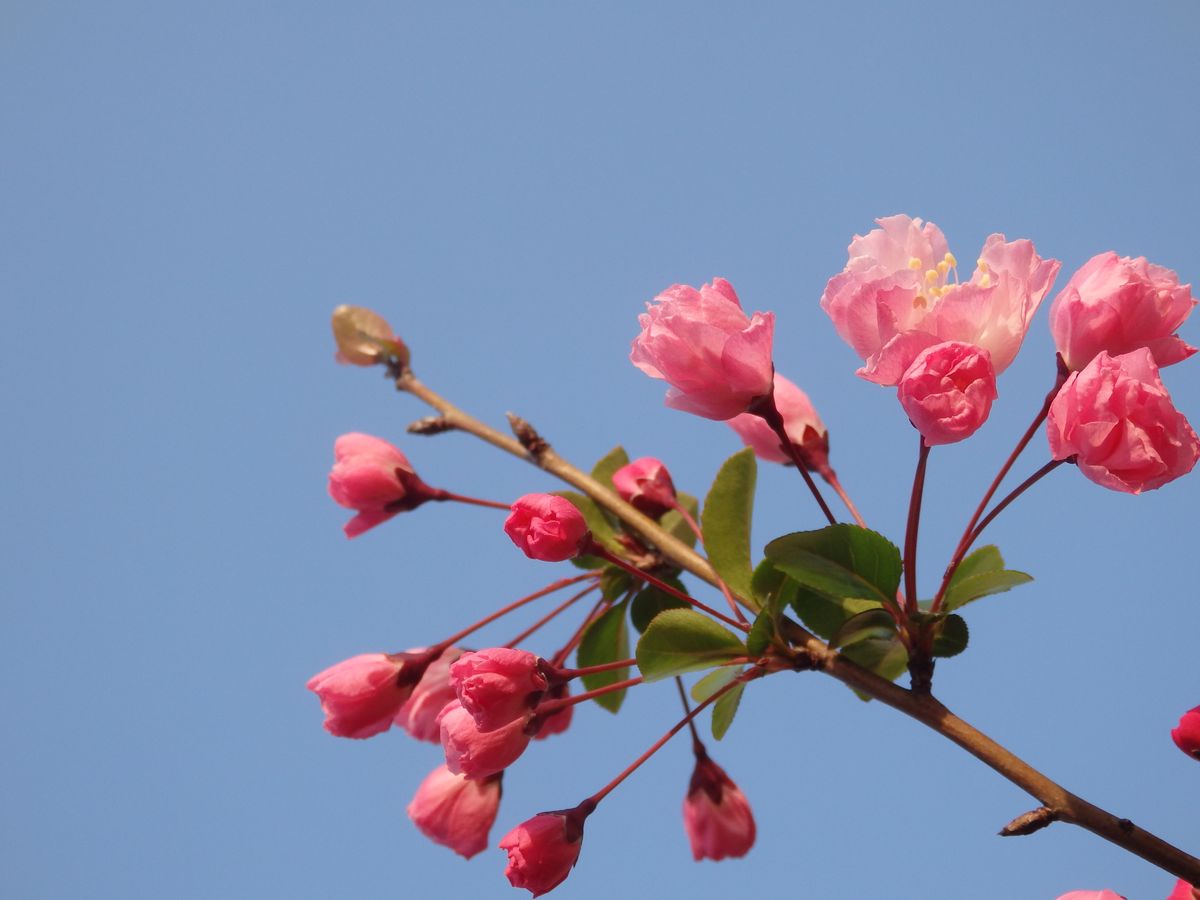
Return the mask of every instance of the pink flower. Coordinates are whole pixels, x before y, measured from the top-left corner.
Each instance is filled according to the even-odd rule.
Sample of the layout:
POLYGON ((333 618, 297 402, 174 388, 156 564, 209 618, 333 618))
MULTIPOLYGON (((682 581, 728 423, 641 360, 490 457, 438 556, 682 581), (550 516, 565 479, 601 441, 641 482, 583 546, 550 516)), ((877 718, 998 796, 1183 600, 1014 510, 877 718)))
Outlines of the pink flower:
POLYGON ((501 796, 501 773, 482 781, 473 781, 449 771, 445 765, 439 765, 424 779, 407 808, 407 814, 420 831, 436 843, 446 846, 465 858, 469 858, 487 848, 489 831, 495 820, 501 796))
POLYGON ((1056 900, 1126 900, 1123 896, 1109 890, 1091 891, 1072 891, 1059 896, 1056 900))
POLYGON ((1180 879, 1178 880, 1171 893, 1165 900, 1200 900, 1200 891, 1195 890, 1192 885, 1180 879))
POLYGON ((1174 334, 1188 317, 1196 303, 1187 284, 1181 285, 1175 271, 1148 263, 1145 258, 1119 257, 1110 251, 1095 256, 1076 272, 1050 306, 1050 328, 1059 352, 1070 370, 1080 370, 1102 350, 1115 357, 1143 347, 1149 348, 1159 367, 1182 361, 1197 351, 1174 334))
POLYGON ((720 860, 729 857, 742 857, 752 848, 756 835, 756 827, 748 802, 743 794, 720 766, 713 762, 705 755, 698 754, 696 764, 683 805, 684 824, 695 861, 705 858, 720 860))
POLYGON ((586 523, 581 513, 569 500, 551 494, 527 494, 512 503, 511 513, 504 524, 504 530, 516 546, 530 558, 545 561, 563 561, 577 556, 590 536, 586 523))
POLYGON ((479 731, 471 714, 455 699, 443 709, 437 720, 448 769, 455 774, 461 774, 472 780, 481 780, 502 771, 518 759, 531 740, 527 721, 517 720, 502 728, 487 733, 479 731))
MULTIPOLYGON (((828 449, 828 436, 826 428, 805 392, 785 377, 777 373, 774 376, 774 398, 776 406, 784 421, 785 432, 798 449, 807 467, 819 471, 827 465, 828 449)), ((779 438, 762 417, 745 412, 729 420, 728 424, 755 453, 761 459, 787 465, 792 463, 791 458, 781 447, 779 438)))
POLYGON ((1048 413, 1048 436, 1053 459, 1074 458, 1085 477, 1111 489, 1135 494, 1159 487, 1191 471, 1200 455, 1200 441, 1185 417, 1176 410, 1161 380, 1150 349, 1145 348, 1114 357, 1102 350, 1084 369, 1071 374, 1055 398, 1048 413))
POLYGON ((670 475, 663 462, 651 457, 642 457, 618 469, 612 476, 612 482, 621 497, 647 516, 657 519, 676 505, 676 492, 670 475))
POLYGON ((1013 361, 1037 308, 1053 283, 1061 263, 1040 258, 1029 240, 1006 241, 1003 235, 993 234, 986 241, 969 282, 957 281, 957 262, 939 229, 934 224, 899 215, 877 220, 879 228, 850 242, 847 268, 829 281, 820 302, 838 331, 865 362, 858 376, 882 385, 895 385, 921 351, 943 341, 970 343, 988 351, 997 376, 1013 361))
POLYGON ((900 403, 928 446, 958 442, 972 435, 987 420, 993 400, 997 397, 994 371, 987 351, 970 344, 955 342, 946 342, 932 346, 919 354, 900 380, 898 391, 900 403))
POLYGON ((529 890, 534 898, 550 892, 568 877, 579 856, 583 832, 582 822, 564 812, 553 812, 540 814, 514 828, 501 840, 499 847, 508 851, 508 864, 505 873, 512 886, 529 890))
POLYGON ((451 666, 451 679, 459 701, 474 719, 480 732, 493 732, 518 720, 527 723, 533 716, 534 709, 550 683, 541 668, 542 660, 527 651, 505 648, 492 648, 464 655, 451 666))
POLYGON ((1200 761, 1200 705, 1188 711, 1181 717, 1178 725, 1171 733, 1171 737, 1180 750, 1200 761))
POLYGON ((440 730, 437 724, 437 718, 442 709, 457 696, 450 679, 450 665, 465 652, 455 646, 444 651, 427 669, 410 696, 397 713, 394 722, 416 739, 436 743, 440 742, 440 730))
POLYGON ((423 651, 411 651, 401 654, 390 655, 380 653, 362 654, 343 661, 313 676, 307 683, 307 688, 318 695, 326 718, 324 726, 327 731, 338 737, 366 738, 387 730, 429 664, 429 654, 423 651))
POLYGON ((720 277, 698 290, 686 285, 673 285, 654 299, 658 306, 647 303, 647 312, 638 317, 643 332, 632 342, 631 361, 649 376, 667 381, 671 386, 666 395, 666 406, 712 419, 725 420, 746 411, 755 400, 769 393, 773 369, 772 352, 774 314, 757 312, 748 319, 731 284, 720 277))
POLYGON ((410 510, 433 498, 433 491, 419 479, 406 457, 396 448, 382 439, 359 433, 351 433, 339 437, 335 443, 335 463, 329 475, 328 491, 337 504, 359 511, 343 528, 347 536, 352 538, 404 511, 410 510))
MULTIPOLYGON (((573 705, 566 705, 548 713, 538 713, 539 726, 533 739, 542 740, 554 735, 565 732, 571 724, 574 709, 573 705)), ((545 701, 550 701, 564 699, 570 695, 569 684, 564 680, 551 686, 545 695, 545 701)))

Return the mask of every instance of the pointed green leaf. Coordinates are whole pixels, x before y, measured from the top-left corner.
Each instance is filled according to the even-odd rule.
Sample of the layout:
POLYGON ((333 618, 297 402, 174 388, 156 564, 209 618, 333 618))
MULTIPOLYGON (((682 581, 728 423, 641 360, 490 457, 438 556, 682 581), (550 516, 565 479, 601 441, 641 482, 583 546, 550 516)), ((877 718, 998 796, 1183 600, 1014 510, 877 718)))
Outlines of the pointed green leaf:
MULTIPOLYGON (((688 603, 651 585, 646 585, 633 599, 630 611, 630 618, 635 628, 643 633, 658 614, 667 609, 691 608, 688 603)), ((683 592, 685 587, 678 579, 667 577, 663 581, 683 592)))
MULTIPOLYGON (((841 651, 843 655, 882 678, 893 681, 906 671, 908 660, 907 651, 897 638, 886 640, 866 640, 848 647, 841 651)), ((872 700, 870 696, 856 690, 855 694, 864 701, 872 700)))
MULTIPOLYGON (((695 546, 697 537, 690 524, 682 517, 678 511, 672 509, 666 512, 659 521, 661 526, 675 537, 690 546, 695 546)), ((677 492, 676 499, 680 506, 686 510, 693 520, 697 519, 699 512, 699 502, 695 496, 682 492, 677 492)))
MULTIPOLYGON (((628 634, 625 620, 627 604, 621 603, 613 606, 588 626, 583 635, 576 654, 577 665, 581 668, 603 664, 629 658, 628 634)), ((593 690, 630 678, 628 666, 623 668, 580 676, 586 690, 593 690)), ((614 713, 618 711, 627 692, 623 689, 592 698, 602 707, 614 713)))
POLYGON ((900 549, 878 533, 854 525, 840 524, 813 531, 796 532, 776 539, 766 546, 766 556, 778 568, 806 587, 835 598, 872 600, 878 602, 894 598, 899 585, 902 569, 900 549))
POLYGON ((849 646, 868 639, 887 640, 896 636, 896 622, 888 612, 881 608, 873 608, 853 616, 841 625, 829 640, 830 647, 835 648, 849 646))
POLYGON ((668 609, 658 614, 648 626, 638 642, 636 654, 639 669, 647 682, 675 675, 712 667, 746 654, 746 648, 738 637, 713 620, 690 609, 668 609))
POLYGON ((752 568, 750 553, 750 534, 757 466, 753 450, 746 448, 730 457, 721 467, 705 500, 702 517, 702 528, 705 550, 711 565, 734 593, 744 597, 752 596, 751 586, 752 568))
POLYGON ((984 572, 965 578, 953 578, 943 599, 943 610, 952 611, 982 597, 1007 591, 1012 588, 1032 581, 1033 577, 1023 572, 1012 570, 1001 570, 984 572))
MULTIPOLYGON (((606 488, 613 489, 612 475, 618 470, 629 462, 628 454, 622 446, 618 445, 610 451, 596 463, 591 472, 592 477, 606 488)), ((619 526, 619 521, 613 514, 599 507, 603 515, 614 528, 619 526)))
POLYGON ((718 699, 713 706, 711 727, 714 739, 719 741, 724 737, 732 723, 738 709, 745 687, 745 683, 739 683, 718 699))
POLYGON ((969 633, 965 620, 960 615, 952 614, 947 616, 936 626, 935 635, 932 647, 932 654, 936 657, 953 657, 964 651, 968 645, 969 633))
POLYGON ((799 584, 774 566, 769 560, 763 559, 755 569, 752 577, 751 588, 754 597, 761 605, 763 609, 777 615, 783 611, 794 599, 800 588, 799 584))
POLYGON ((743 671, 742 667, 734 666, 723 666, 716 669, 695 683, 690 692, 692 699, 698 703, 702 703, 738 677, 743 671))
POLYGON ((746 641, 747 650, 750 656, 757 657, 763 654, 776 636, 776 627, 775 616, 765 609, 757 615, 747 636, 746 641))
POLYGON ((956 570, 951 580, 952 585, 956 579, 968 578, 984 572, 999 571, 1004 568, 1004 561, 998 548, 994 545, 985 545, 973 551, 962 560, 956 570))

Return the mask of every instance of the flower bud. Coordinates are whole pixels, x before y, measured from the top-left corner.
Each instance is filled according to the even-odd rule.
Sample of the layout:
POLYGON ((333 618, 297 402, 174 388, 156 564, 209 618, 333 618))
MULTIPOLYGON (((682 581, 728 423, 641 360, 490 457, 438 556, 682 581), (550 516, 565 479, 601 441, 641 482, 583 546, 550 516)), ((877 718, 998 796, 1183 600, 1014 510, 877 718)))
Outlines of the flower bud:
POLYGON ((470 858, 487 848, 489 831, 495 820, 501 796, 502 773, 481 781, 471 781, 461 775, 451 773, 445 765, 439 765, 424 779, 406 810, 409 817, 423 834, 436 843, 448 847, 465 858, 470 858))
POLYGON ((1178 725, 1171 733, 1171 737, 1180 750, 1200 761, 1200 705, 1188 711, 1181 717, 1178 725))
POLYGON ((757 313, 747 318, 732 287, 727 280, 718 278, 698 289, 685 285, 673 285, 655 298, 656 305, 647 303, 647 312, 638 316, 642 331, 632 344, 630 360, 649 376, 667 381, 671 386, 666 395, 666 406, 715 420, 726 420, 746 411, 754 401, 770 392, 773 368, 772 353, 774 314, 757 313))
POLYGON ((1165 900, 1200 900, 1200 890, 1195 889, 1192 885, 1181 879, 1176 882, 1171 894, 1165 900))
POLYGON ((370 366, 384 362, 389 357, 396 357, 403 366, 409 363, 409 351, 400 339, 395 336, 390 326, 381 316, 367 308, 345 305, 336 308, 332 316, 331 324, 338 350, 336 356, 337 362, 361 366, 370 366))
MULTIPOLYGON (((549 713, 537 713, 537 719, 539 723, 534 739, 543 740, 553 735, 565 732, 570 726, 573 715, 574 705, 565 705, 549 713)), ((543 703, 547 702, 564 699, 570 696, 569 685, 568 681, 561 681, 551 685, 546 694, 543 703)))
POLYGON ((532 559, 555 562, 570 559, 578 555, 590 534, 582 514, 569 500, 551 494, 527 494, 511 504, 511 513, 504 524, 504 530, 516 546, 532 559))
POLYGON ((329 475, 328 488, 330 495, 338 504, 359 511, 344 527, 347 537, 353 538, 399 513, 413 509, 434 497, 434 491, 419 478, 403 453, 386 441, 360 432, 340 436, 335 443, 335 463, 329 475))
POLYGON ((533 710, 548 687, 548 680, 540 669, 541 660, 530 652, 506 648, 492 648, 466 654, 451 666, 451 678, 458 700, 472 717, 481 733, 495 731, 519 719, 526 722, 533 716, 533 710))
POLYGON ((534 898, 549 892, 565 880, 576 863, 580 852, 583 833, 582 820, 563 812, 551 812, 540 814, 517 826, 502 839, 499 846, 508 852, 508 863, 505 874, 512 886, 529 890, 534 898))
POLYGON ((450 679, 450 665, 465 652, 458 647, 450 647, 431 663, 407 700, 397 713, 394 723, 416 739, 433 743, 440 743, 440 730, 437 724, 437 718, 442 709, 450 702, 456 699, 456 693, 450 679))
POLYGON ((1181 285, 1175 271, 1148 263, 1145 258, 1119 257, 1111 251, 1095 256, 1076 272, 1050 308, 1050 327, 1057 348, 1069 369, 1075 371, 1082 369, 1102 350, 1115 357, 1141 348, 1149 348, 1159 368, 1181 361, 1197 351, 1174 334, 1190 314, 1196 303, 1187 284, 1181 285))
POLYGON ((742 857, 752 848, 756 835, 756 827, 748 802, 743 794, 722 769, 701 751, 697 755, 697 759, 683 806, 684 824, 695 861, 705 858, 720 860, 729 857, 742 857))
POLYGON ((898 398, 910 420, 921 434, 926 446, 954 443, 969 437, 987 420, 993 400, 997 397, 994 371, 987 351, 974 345, 952 341, 937 344, 921 352, 905 372, 898 385, 898 398))
POLYGON ((1085 368, 1070 375, 1049 407, 1047 430, 1052 457, 1060 460, 1074 457, 1080 471, 1091 480, 1110 489, 1135 494, 1155 489, 1191 471, 1200 455, 1200 441, 1185 417, 1175 409, 1149 349, 1145 348, 1114 357, 1102 350, 1085 368))
POLYGON ((393 655, 378 653, 362 654, 343 661, 313 676, 305 686, 319 696, 326 719, 323 727, 330 733, 338 737, 366 738, 387 730, 431 662, 429 654, 421 649, 393 655))
MULTIPOLYGON (((776 407, 783 420, 785 432, 798 451, 807 468, 819 471, 827 467, 828 451, 828 436, 826 428, 805 392, 788 379, 776 373, 774 377, 774 399, 776 407)), ((728 424, 755 453, 761 459, 786 465, 792 464, 792 457, 781 447, 779 438, 763 418, 754 414, 744 413, 729 420, 728 424)))
POLYGON ((517 720, 502 728, 485 733, 479 730, 472 716, 456 699, 448 704, 438 716, 438 723, 447 766, 451 772, 463 775, 472 780, 481 780, 502 771, 518 759, 530 742, 532 736, 527 732, 528 721, 517 720))
POLYGON ((1089 891, 1086 890, 1082 891, 1072 891, 1059 896, 1056 900, 1126 900, 1123 896, 1109 890, 1089 891))
POLYGON ((613 485, 621 497, 650 518, 657 519, 675 506, 676 492, 670 475, 663 462, 651 457, 642 457, 618 469, 612 476, 613 485))

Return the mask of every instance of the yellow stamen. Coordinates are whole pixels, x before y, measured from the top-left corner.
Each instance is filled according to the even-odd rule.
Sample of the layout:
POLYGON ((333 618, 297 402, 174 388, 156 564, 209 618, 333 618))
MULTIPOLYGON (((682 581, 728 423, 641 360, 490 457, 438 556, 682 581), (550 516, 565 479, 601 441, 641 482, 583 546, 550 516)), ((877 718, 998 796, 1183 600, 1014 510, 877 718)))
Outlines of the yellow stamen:
POLYGON ((957 261, 955 257, 952 253, 948 252, 944 255, 944 260, 948 265, 950 267, 957 267, 957 261))
POLYGON ((986 273, 988 270, 988 266, 986 261, 981 258, 977 260, 977 266, 979 270, 986 273))
POLYGON ((948 263, 944 260, 938 263, 936 268, 940 276, 941 274, 943 277, 950 267, 948 263))
POLYGON ((933 284, 937 282, 939 278, 939 273, 934 269, 930 269, 925 272, 925 279, 928 284, 933 284))
POLYGON ((908 267, 913 270, 918 270, 922 268, 922 261, 916 257, 911 257, 908 263, 908 267))
POLYGON ((990 286, 990 275, 985 272, 980 280, 980 286, 985 288, 990 286))

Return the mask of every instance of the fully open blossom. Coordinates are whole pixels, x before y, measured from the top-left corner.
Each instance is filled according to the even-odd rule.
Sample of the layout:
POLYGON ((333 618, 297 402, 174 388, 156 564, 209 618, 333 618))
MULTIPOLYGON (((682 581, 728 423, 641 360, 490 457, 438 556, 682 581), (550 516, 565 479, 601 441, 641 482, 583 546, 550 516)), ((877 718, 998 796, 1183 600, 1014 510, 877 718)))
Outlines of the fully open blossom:
POLYGON ((508 863, 505 874, 513 887, 528 889, 535 898, 551 891, 566 879, 577 861, 580 851, 583 832, 581 823, 561 812, 541 813, 514 828, 501 841, 499 846, 508 852, 508 863))
POLYGON ((718 277, 700 288, 676 284, 663 291, 639 318, 642 331, 633 342, 630 357, 633 364, 652 377, 666 380, 671 386, 666 395, 667 406, 715 420, 725 420, 746 411, 754 401, 770 392, 772 372, 773 313, 757 313, 747 317, 731 284, 718 277))
POLYGON ((527 723, 532 718, 534 708, 547 689, 549 682, 542 669, 542 659, 526 651, 508 648, 491 648, 464 655, 451 666, 451 678, 459 701, 472 717, 481 732, 490 732, 506 726, 519 719, 527 723))
POLYGON ((436 743, 440 742, 440 730, 437 724, 437 718, 443 708, 457 696, 450 678, 450 665, 465 652, 460 648, 450 647, 431 663, 409 697, 396 714, 394 722, 416 739, 436 743))
POLYGON ((1081 472, 1091 480, 1111 489, 1135 494, 1159 487, 1191 471, 1200 455, 1200 441, 1185 417, 1175 408, 1159 376, 1151 351, 1145 348, 1112 358, 1103 350, 1083 369, 1070 375, 1050 406, 1048 417, 1048 436, 1053 459, 1075 458, 1081 472))
POLYGON ((1171 731, 1171 737, 1180 750, 1200 761, 1200 705, 1188 711, 1181 717, 1177 727, 1171 731))
POLYGON ((469 858, 487 848, 489 831, 495 820, 501 796, 502 773, 480 781, 473 781, 449 771, 445 765, 439 765, 424 779, 407 808, 407 814, 421 832, 435 842, 451 849, 465 858, 469 858))
POLYGON ((400 654, 361 654, 336 664, 312 677, 307 683, 307 688, 317 694, 326 717, 324 728, 337 737, 366 738, 387 730, 429 664, 429 654, 419 650, 400 654))
POLYGON ((463 775, 473 780, 481 780, 502 771, 518 759, 531 741, 528 721, 517 720, 502 728, 488 732, 480 732, 471 714, 456 700, 448 704, 439 715, 438 723, 447 766, 451 772, 463 775))
POLYGON ((1102 350, 1114 357, 1144 347, 1150 349, 1159 367, 1182 361, 1197 351, 1175 335, 1196 304, 1188 284, 1181 284, 1175 271, 1148 263, 1145 258, 1118 257, 1110 251, 1095 256, 1076 272, 1052 303, 1049 317, 1051 331, 1058 350, 1070 370, 1080 370, 1102 350))
POLYGON ((352 538, 404 511, 410 510, 433 498, 433 491, 422 482, 403 453, 383 439, 360 433, 352 433, 340 436, 335 443, 335 463, 329 475, 328 487, 330 495, 341 506, 359 511, 344 527, 346 535, 352 538))
POLYGON ((866 363, 857 374, 881 385, 896 385, 920 351, 947 340, 972 344, 988 351, 995 374, 1000 375, 1013 361, 1038 306, 1051 287, 1061 264, 1055 260, 1042 260, 1029 240, 1006 241, 1001 233, 988 236, 969 281, 959 282, 957 263, 938 227, 901 214, 876 220, 881 227, 851 241, 846 269, 828 282, 820 303, 841 335, 866 363))
POLYGON ((530 558, 545 561, 563 561, 577 556, 590 534, 582 514, 568 499, 549 494, 529 494, 521 497, 511 505, 511 512, 504 524, 504 530, 516 546, 530 558))
POLYGON ((755 843, 756 825, 747 800, 744 795, 723 769, 705 755, 698 755, 683 806, 684 823, 695 861, 705 858, 716 860, 744 856, 755 843))
POLYGON ((1110 890, 1102 890, 1094 891, 1085 890, 1081 891, 1072 891, 1059 896, 1056 900, 1126 900, 1123 896, 1116 893, 1110 890))
POLYGON ((642 457, 619 468, 612 476, 613 485, 621 497, 647 516, 657 519, 675 506, 676 492, 669 472, 662 462, 652 457, 642 457))
POLYGON ((902 406, 928 446, 952 443, 968 438, 987 420, 993 400, 997 397, 995 375, 987 351, 971 344, 945 341, 921 352, 901 378, 898 388, 898 396, 902 406))
POLYGON ((1181 879, 1176 882, 1172 891, 1166 900, 1200 900, 1200 890, 1196 890, 1192 885, 1181 879))
MULTIPOLYGON (((828 432, 805 391, 777 372, 774 376, 774 402, 784 422, 784 429, 794 446, 798 448, 801 458, 809 468, 818 470, 828 462, 828 432)), ((755 453, 760 459, 783 464, 792 464, 792 458, 782 449, 779 438, 763 418, 754 414, 744 413, 729 420, 728 424, 755 453)))

